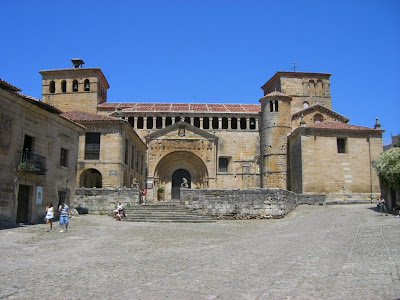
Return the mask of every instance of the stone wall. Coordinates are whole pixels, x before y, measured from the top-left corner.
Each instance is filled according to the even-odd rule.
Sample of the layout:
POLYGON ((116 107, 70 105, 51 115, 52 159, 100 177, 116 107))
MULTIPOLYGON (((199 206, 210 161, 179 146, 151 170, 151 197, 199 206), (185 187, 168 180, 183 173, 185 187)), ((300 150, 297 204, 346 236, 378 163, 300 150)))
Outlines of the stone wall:
POLYGON ((122 201, 125 207, 128 207, 139 204, 139 190, 131 188, 106 189, 86 188, 80 188, 75 190, 75 197, 74 208, 77 209, 80 214, 85 213, 108 213, 116 208, 118 201, 122 201))
POLYGON ((186 206, 202 214, 217 217, 230 217, 242 219, 253 218, 280 218, 292 211, 299 204, 323 204, 325 200, 324 195, 301 195, 282 189, 205 189, 201 190, 189 189, 181 189, 181 199, 184 201, 186 206))

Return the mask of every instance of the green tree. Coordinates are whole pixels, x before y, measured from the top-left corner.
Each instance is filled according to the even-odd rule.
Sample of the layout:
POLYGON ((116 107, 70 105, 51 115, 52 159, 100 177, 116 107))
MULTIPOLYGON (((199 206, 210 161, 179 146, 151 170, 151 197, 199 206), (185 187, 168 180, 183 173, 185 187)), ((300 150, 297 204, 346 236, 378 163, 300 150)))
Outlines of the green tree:
POLYGON ((396 147, 386 151, 381 154, 375 161, 373 165, 376 169, 382 185, 386 187, 390 187, 391 188, 396 189, 400 188, 400 148, 396 147))

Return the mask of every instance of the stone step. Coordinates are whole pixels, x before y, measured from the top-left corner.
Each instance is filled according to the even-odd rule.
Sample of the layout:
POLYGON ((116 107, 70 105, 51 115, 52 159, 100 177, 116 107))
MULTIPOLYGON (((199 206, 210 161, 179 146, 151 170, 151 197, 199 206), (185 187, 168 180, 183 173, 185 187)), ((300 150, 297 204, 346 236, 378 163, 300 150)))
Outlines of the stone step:
POLYGON ((122 220, 130 222, 165 222, 188 223, 196 223, 215 222, 215 220, 210 217, 203 216, 189 209, 183 205, 179 202, 161 202, 156 203, 150 203, 143 205, 137 205, 130 207, 125 208, 126 217, 122 220))

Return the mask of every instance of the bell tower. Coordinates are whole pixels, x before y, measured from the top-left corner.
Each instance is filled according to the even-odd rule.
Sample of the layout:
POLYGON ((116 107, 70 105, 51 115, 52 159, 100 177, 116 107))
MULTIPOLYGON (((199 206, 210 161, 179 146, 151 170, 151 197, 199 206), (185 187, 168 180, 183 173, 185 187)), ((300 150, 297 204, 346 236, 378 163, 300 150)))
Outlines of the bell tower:
POLYGON ((72 68, 45 70, 39 72, 42 76, 42 100, 47 103, 52 105, 63 111, 83 111, 93 113, 97 113, 97 105, 107 101, 107 92, 109 85, 102 71, 98 68, 83 68, 84 61, 79 58, 71 58, 72 68))
POLYGON ((278 188, 287 189, 287 137, 291 130, 291 97, 279 92, 274 91, 266 95, 260 99, 261 107, 260 138, 261 177, 261 187, 266 188, 278 188))

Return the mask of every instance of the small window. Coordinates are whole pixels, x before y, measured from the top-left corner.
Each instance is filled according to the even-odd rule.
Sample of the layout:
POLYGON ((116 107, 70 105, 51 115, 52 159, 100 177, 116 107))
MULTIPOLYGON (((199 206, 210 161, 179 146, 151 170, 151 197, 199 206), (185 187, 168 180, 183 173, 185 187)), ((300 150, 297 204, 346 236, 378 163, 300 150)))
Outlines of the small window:
POLYGON ((153 129, 153 117, 147 117, 147 129, 153 129))
POLYGON ((84 91, 90 91, 90 83, 89 79, 86 79, 84 82, 84 91))
POLYGON ((172 125, 172 118, 170 117, 166 117, 166 124, 165 122, 166 126, 168 126, 172 125))
POLYGON ((203 129, 209 129, 209 118, 208 117, 204 117, 203 120, 203 129))
POLYGON ((255 118, 250 118, 250 129, 252 130, 256 129, 256 123, 255 118))
POLYGON ((60 155, 60 166, 67 167, 68 167, 68 150, 67 150, 63 148, 61 148, 60 155))
POLYGON ((162 117, 156 117, 156 129, 162 129, 162 117))
POLYGON ((279 110, 279 104, 278 100, 275 100, 275 111, 278 112, 279 110))
POLYGON ((214 129, 218 129, 219 127, 219 121, 218 117, 213 117, 212 120, 212 128, 214 129))
POLYGON ((240 129, 245 130, 247 127, 247 122, 246 118, 240 118, 240 129))
POLYGON ((49 87, 49 92, 51 93, 55 93, 55 82, 53 81, 51 81, 49 87))
POLYGON ((337 152, 340 153, 347 153, 346 148, 346 138, 337 138, 337 152))
POLYGON ((64 79, 61 83, 61 91, 64 93, 66 93, 67 85, 67 83, 64 79))
POLYGON ((76 80, 74 80, 72 85, 73 89, 73 92, 78 92, 78 81, 76 80))
POLYGON ((218 168, 219 172, 227 172, 228 170, 228 158, 224 157, 220 157, 219 160, 219 164, 218 168))
POLYGON ((228 118, 227 117, 223 117, 222 120, 222 129, 228 129, 228 118))
POLYGON ((194 120, 194 124, 193 125, 198 128, 200 128, 200 118, 199 117, 195 117, 194 120))
POLYGON ((321 114, 317 114, 315 115, 314 116, 314 123, 319 123, 323 122, 323 116, 321 114))
POLYGON ((144 120, 143 117, 138 117, 137 122, 137 128, 139 129, 143 129, 144 124, 144 120))
POLYGON ((98 160, 100 156, 100 133, 86 133, 85 146, 85 154, 84 156, 86 160, 98 160))
POLYGON ((177 116, 179 117, 175 117, 175 123, 178 123, 181 119, 181 117, 177 116))
POLYGON ((185 117, 184 121, 189 124, 191 124, 191 122, 190 117, 185 117))
POLYGON ((237 129, 238 127, 238 125, 237 118, 233 117, 232 119, 231 117, 231 129, 237 129))
POLYGON ((128 122, 133 128, 134 126, 134 117, 128 117, 128 122))
POLYGON ((303 104, 303 109, 305 109, 309 107, 309 103, 306 101, 304 101, 303 104))

